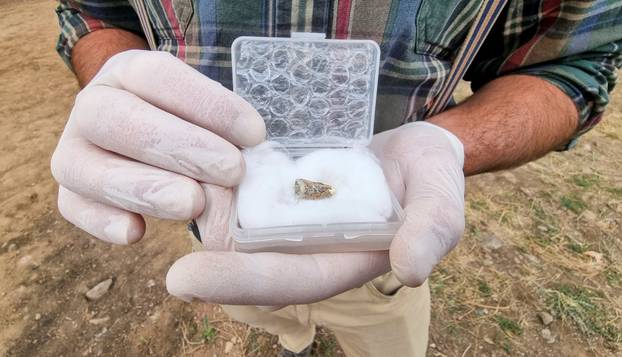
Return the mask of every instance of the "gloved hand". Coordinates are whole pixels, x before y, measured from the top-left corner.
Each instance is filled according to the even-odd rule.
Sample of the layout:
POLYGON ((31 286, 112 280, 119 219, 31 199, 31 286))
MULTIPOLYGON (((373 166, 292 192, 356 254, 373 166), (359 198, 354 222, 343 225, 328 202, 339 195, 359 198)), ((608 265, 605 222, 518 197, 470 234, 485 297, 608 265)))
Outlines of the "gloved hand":
POLYGON ((416 122, 376 135, 370 146, 380 160, 389 185, 404 208, 406 219, 391 243, 390 256, 392 269, 398 279, 407 286, 419 286, 425 281, 436 264, 456 246, 464 231, 465 220, 464 213, 464 152, 463 145, 457 137, 445 129, 426 122, 416 122))
POLYGON ((60 185, 58 200, 59 211, 67 220, 96 237, 112 243, 123 244, 135 242, 143 236, 145 228, 143 214, 161 218, 184 220, 199 216, 207 202, 198 181, 225 187, 236 186, 244 174, 244 162, 237 146, 254 146, 265 139, 265 126, 261 117, 247 102, 215 81, 211 80, 168 53, 133 50, 118 54, 109 59, 89 85, 78 94, 68 122, 52 158, 51 168, 53 175, 60 185))
POLYGON ((197 221, 206 251, 196 252, 181 258, 170 269, 167 276, 167 287, 170 293, 185 300, 198 299, 213 303, 278 306, 316 302, 362 285, 392 268, 400 281, 409 286, 422 285, 435 265, 456 245, 464 230, 464 199, 463 150, 461 142, 451 133, 437 126, 426 123, 413 123, 374 136, 371 148, 380 160, 390 186, 405 209, 406 219, 393 241, 389 251, 299 255, 275 253, 258 253, 248 254, 235 252, 228 231, 229 214, 233 198, 232 190, 211 185, 203 185, 209 204, 197 221))

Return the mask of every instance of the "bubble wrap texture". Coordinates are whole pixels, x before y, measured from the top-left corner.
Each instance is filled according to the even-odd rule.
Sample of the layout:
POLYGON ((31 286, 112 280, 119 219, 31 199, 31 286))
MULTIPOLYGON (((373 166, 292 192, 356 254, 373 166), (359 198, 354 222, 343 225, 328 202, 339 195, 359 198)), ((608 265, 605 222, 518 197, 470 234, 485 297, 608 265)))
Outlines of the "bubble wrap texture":
POLYGON ((253 105, 265 120, 269 139, 279 142, 287 146, 339 146, 368 141, 373 133, 373 109, 378 67, 378 47, 369 42, 290 40, 267 38, 240 38, 235 44, 232 50, 234 54, 234 71, 233 75, 235 92, 253 105))

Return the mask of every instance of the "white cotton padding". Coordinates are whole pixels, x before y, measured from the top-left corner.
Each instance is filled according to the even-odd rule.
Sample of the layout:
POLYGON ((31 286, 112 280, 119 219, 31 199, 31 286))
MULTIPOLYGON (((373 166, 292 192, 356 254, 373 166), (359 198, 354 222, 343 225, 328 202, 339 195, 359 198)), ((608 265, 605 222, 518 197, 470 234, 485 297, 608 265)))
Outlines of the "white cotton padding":
POLYGON ((293 161, 277 143, 267 142, 252 148, 245 149, 243 153, 246 165, 246 174, 239 187, 237 206, 239 223, 242 228, 257 228, 309 224, 351 223, 368 222, 386 222, 392 214, 392 204, 390 190, 378 161, 367 148, 340 149, 318 149, 293 161), (333 197, 317 200, 298 199, 295 194, 294 181, 299 178, 330 184, 337 191, 333 197))

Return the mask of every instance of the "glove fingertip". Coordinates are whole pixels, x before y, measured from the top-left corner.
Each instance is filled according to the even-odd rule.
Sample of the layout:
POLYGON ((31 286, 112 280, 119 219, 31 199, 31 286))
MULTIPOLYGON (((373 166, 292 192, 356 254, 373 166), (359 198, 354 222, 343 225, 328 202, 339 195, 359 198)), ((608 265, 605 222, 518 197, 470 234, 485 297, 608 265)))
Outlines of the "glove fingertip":
POLYGON ((414 288, 418 287, 424 284, 427 279, 427 276, 422 276, 414 275, 409 277, 401 278, 398 275, 398 280, 401 282, 406 286, 414 288))
POLYGON ((424 283, 434 267, 435 263, 432 257, 433 254, 426 249, 426 247, 409 244, 414 242, 413 237, 404 237, 399 231, 392 243, 390 251, 390 257, 391 267, 398 280, 405 285, 411 287, 416 287, 420 286, 424 283))
POLYGON ((180 271, 180 260, 178 260, 170 267, 167 273, 165 281, 166 287, 169 294, 179 298, 185 301, 189 302, 187 298, 184 293, 183 285, 179 277, 181 272, 180 271))
POLYGON ((143 238, 146 229, 146 225, 143 217, 137 214, 130 217, 130 222, 127 228, 124 238, 126 244, 133 244, 137 242, 143 238))
POLYGON ((202 254, 199 252, 197 253, 192 253, 182 257, 175 262, 168 270, 165 281, 166 286, 168 293, 186 302, 192 302, 193 299, 198 297, 192 292, 198 288, 193 281, 193 275, 190 267, 197 267, 197 265, 194 257, 198 254, 202 254))
POLYGON ((415 265, 416 266, 402 266, 396 263, 395 265, 392 261, 391 267, 393 272, 398 280, 403 284, 409 287, 418 287, 424 284, 432 269, 427 269, 423 267, 415 265))

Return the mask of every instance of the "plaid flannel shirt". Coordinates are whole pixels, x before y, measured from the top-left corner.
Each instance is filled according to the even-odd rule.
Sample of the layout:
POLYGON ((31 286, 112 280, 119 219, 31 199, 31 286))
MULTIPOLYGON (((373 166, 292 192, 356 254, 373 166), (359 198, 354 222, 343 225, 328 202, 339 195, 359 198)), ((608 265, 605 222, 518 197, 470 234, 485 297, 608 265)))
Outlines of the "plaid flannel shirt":
MULTIPOLYGON (((382 131, 412 120, 422 120, 430 102, 446 78, 452 61, 476 16, 482 1, 452 0, 445 1, 423 0, 190 0, 144 0, 159 50, 168 51, 211 78, 231 88, 231 44, 236 37, 244 35, 265 36, 290 36, 291 32, 324 32, 327 38, 373 39, 381 46, 381 58, 376 117, 376 130, 382 131)), ((577 137, 598 123, 609 100, 609 93, 615 85, 618 69, 622 63, 622 1, 510 0, 465 76, 475 90, 494 78, 510 74, 526 74, 540 77, 556 85, 574 101, 581 117, 577 137)), ((125 0, 60 0, 57 10, 61 31, 56 49, 70 67, 72 48, 81 37, 99 29, 115 27, 142 34, 140 24, 133 8, 125 0)))

